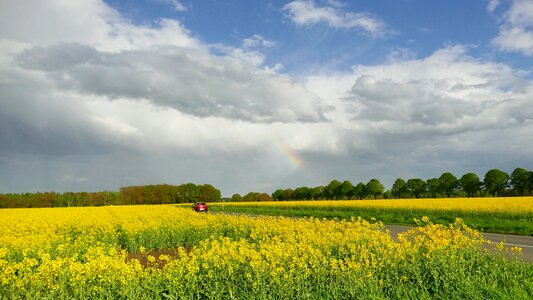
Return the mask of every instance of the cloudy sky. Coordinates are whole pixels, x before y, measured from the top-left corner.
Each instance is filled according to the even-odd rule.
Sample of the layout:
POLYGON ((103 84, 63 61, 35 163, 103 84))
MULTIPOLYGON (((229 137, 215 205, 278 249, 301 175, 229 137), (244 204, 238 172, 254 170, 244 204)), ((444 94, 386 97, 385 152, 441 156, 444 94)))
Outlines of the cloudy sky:
POLYGON ((118 190, 120 186, 163 183, 210 183, 221 189, 223 195, 253 191, 271 192, 278 188, 322 185, 334 179, 366 182, 375 176, 389 187, 396 177, 427 179, 451 170, 458 177, 469 171, 483 176, 488 169, 499 168, 510 173, 515 167, 533 168, 533 0, 460 0, 438 1, 416 0, 314 0, 280 1, 210 0, 68 1, 58 0, 0 0, 0 192, 69 191, 118 190))

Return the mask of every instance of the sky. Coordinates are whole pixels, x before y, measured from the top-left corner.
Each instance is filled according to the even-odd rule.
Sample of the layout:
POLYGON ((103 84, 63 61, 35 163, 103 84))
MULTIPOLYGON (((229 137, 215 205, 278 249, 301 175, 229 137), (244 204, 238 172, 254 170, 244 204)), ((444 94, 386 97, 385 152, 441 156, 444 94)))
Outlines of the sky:
POLYGON ((152 184, 209 183, 219 188, 224 196, 252 191, 272 193, 275 189, 327 185, 332 179, 366 182, 377 177, 388 189, 396 178, 435 178, 448 171, 459 177, 470 171, 482 176, 490 169, 497 168, 510 173, 517 167, 533 170, 533 1, 529 0, 391 0, 355 1, 325 0, 267 1, 209 0, 95 0, 73 1, 51 0, 0 0, 0 193, 118 190, 122 186, 152 184))

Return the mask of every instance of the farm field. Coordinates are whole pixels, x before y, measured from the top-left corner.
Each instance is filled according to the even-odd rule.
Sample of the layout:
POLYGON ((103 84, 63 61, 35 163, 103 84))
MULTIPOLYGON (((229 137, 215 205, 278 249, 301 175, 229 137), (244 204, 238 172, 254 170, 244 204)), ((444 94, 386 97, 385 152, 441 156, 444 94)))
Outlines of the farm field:
POLYGON ((423 216, 427 216, 435 223, 448 225, 454 222, 457 217, 461 218, 465 223, 479 231, 525 235, 533 236, 533 197, 502 197, 500 198, 457 198, 423 199, 366 200, 318 201, 257 202, 246 202, 216 203, 210 204, 210 210, 214 211, 269 215, 281 215, 281 216, 349 219, 358 216, 368 220, 374 219, 388 224, 411 225, 416 225, 415 219, 419 219, 423 216))
POLYGON ((484 242, 482 235, 466 226, 459 220, 448 226, 433 224, 424 216, 421 226, 400 235, 398 241, 393 240, 382 224, 356 219, 333 221, 315 219, 233 216, 218 214, 198 214, 175 205, 119 206, 72 208, 0 209, 0 299, 58 298, 207 299, 348 299, 358 298, 393 299, 467 298, 472 299, 500 298, 505 299, 527 299, 533 292, 533 265, 520 261, 520 249, 506 250, 501 244, 495 253, 488 254, 482 246, 484 242))

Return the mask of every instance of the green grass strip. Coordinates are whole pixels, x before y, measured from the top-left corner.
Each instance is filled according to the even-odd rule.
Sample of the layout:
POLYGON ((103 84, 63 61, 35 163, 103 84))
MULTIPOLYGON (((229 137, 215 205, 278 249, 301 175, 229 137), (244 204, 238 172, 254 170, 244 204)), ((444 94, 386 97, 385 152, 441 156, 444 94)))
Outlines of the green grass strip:
POLYGON ((229 204, 216 203, 209 206, 210 211, 219 212, 252 214, 293 217, 308 217, 332 219, 336 218, 348 220, 353 217, 361 217, 369 221, 373 218, 386 224, 409 225, 416 225, 414 218, 419 219, 423 216, 427 216, 435 223, 448 225, 454 222, 456 218, 461 218, 469 226, 479 231, 533 236, 533 214, 529 213, 521 213, 460 211, 416 209, 386 208, 372 208, 342 207, 338 208, 333 206, 323 207, 319 207, 307 206, 303 207, 287 206, 257 206, 252 203, 248 206, 233 206, 229 204))

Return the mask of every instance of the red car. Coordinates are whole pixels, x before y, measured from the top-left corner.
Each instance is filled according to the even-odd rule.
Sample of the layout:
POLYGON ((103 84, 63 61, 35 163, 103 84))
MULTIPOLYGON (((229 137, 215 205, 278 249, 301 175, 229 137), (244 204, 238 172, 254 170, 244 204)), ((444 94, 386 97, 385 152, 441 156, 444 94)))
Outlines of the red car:
POLYGON ((197 212, 208 212, 208 208, 206 203, 204 202, 197 202, 193 205, 193 209, 197 212))

